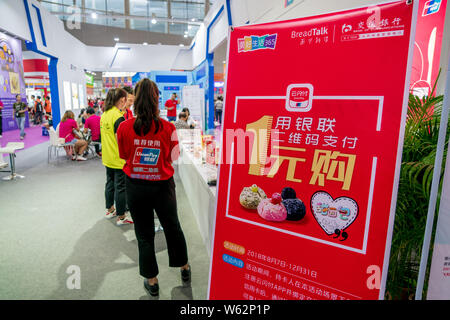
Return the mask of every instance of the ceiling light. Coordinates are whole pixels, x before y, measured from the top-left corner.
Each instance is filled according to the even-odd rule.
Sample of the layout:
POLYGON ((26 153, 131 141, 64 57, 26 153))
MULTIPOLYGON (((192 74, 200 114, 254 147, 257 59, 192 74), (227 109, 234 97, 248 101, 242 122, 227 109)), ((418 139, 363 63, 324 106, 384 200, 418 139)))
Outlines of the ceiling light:
POLYGON ((186 34, 184 34, 184 38, 187 38, 189 36, 186 34))
POLYGON ((188 25, 188 30, 189 30, 193 27, 191 25, 188 25))
POLYGON ((96 19, 97 19, 98 16, 97 13, 93 12, 92 14, 91 12, 91 18, 96 19))
POLYGON ((192 18, 191 21, 194 22, 197 20, 194 18, 192 18))
POLYGON ((156 19, 152 19, 151 22, 152 24, 156 24, 157 22, 157 20, 156 19))
POLYGON ((117 36, 116 38, 115 36, 114 41, 118 42, 120 40, 117 36))
POLYGON ((152 14, 152 18, 151 22, 152 24, 156 24, 157 22, 156 18, 156 14, 154 13, 152 14))
POLYGON ((184 47, 184 44, 181 44, 178 46, 183 47, 184 47))
POLYGON ((149 44, 146 42, 144 42, 143 45, 146 46, 149 44))
POLYGON ((188 34, 188 31, 184 31, 184 34, 188 34))
POLYGON ((223 61, 223 64, 227 63, 225 62, 227 61, 223 61))

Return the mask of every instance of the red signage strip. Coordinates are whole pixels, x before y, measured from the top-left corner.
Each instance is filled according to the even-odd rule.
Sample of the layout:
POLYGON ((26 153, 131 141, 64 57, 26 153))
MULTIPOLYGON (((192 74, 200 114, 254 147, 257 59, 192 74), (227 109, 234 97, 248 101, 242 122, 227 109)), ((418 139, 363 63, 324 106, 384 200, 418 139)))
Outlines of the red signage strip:
POLYGON ((411 92, 420 96, 430 94, 438 76, 440 65, 440 57, 441 53, 445 19, 447 2, 446 0, 419 0, 419 11, 417 23, 417 29, 414 47, 414 55, 411 82, 411 92))
POLYGON ((234 28, 229 37, 227 81, 223 136, 209 293, 209 299, 328 299, 335 300, 383 298, 395 207, 408 96, 417 9, 417 1, 413 4, 401 1, 307 18, 234 28))

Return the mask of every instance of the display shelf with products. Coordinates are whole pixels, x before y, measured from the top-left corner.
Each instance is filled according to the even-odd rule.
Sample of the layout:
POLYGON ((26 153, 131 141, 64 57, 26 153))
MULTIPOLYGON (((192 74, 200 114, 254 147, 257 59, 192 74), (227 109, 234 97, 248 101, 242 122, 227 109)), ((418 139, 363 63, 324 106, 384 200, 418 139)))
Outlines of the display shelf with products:
POLYGON ((175 162, 177 172, 183 185, 191 206, 206 248, 209 255, 211 255, 212 242, 214 226, 214 221, 216 201, 216 187, 218 156, 219 145, 214 135, 202 135, 200 130, 177 130, 180 147, 180 158, 175 162))

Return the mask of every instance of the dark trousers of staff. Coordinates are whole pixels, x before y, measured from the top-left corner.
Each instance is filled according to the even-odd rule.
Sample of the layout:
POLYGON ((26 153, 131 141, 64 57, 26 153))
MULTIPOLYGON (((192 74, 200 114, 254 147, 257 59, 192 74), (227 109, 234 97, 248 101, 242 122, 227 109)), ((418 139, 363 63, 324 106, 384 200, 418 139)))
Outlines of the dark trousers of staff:
POLYGON ((139 179, 134 179, 126 177, 126 186, 127 198, 130 211, 134 224, 135 233, 138 243, 140 275, 146 278, 153 278, 157 276, 159 272, 156 257, 154 240, 155 238, 154 211, 155 211, 162 226, 165 234, 169 258, 169 267, 181 267, 187 264, 188 260, 187 247, 184 235, 178 218, 175 187, 175 183, 173 177, 168 180, 162 181, 147 181, 139 179))
POLYGON ((117 169, 106 167, 106 184, 105 189, 106 209, 109 209, 115 204, 116 211, 118 216, 124 215, 126 211, 126 203, 125 178, 125 174, 122 169, 117 169))

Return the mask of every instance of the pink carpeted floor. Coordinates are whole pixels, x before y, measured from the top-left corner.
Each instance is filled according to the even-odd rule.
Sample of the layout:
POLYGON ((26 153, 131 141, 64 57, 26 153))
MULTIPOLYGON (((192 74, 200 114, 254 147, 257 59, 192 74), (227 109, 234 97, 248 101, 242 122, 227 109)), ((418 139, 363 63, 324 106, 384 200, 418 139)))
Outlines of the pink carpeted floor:
MULTIPOLYGON (((26 149, 45 142, 49 141, 49 136, 42 136, 42 126, 34 126, 36 127, 25 128, 26 135, 24 140, 20 140, 20 130, 4 131, 0 140, 0 146, 5 147, 8 142, 24 142, 25 148, 26 149)), ((20 150, 16 151, 20 153, 20 150)))

